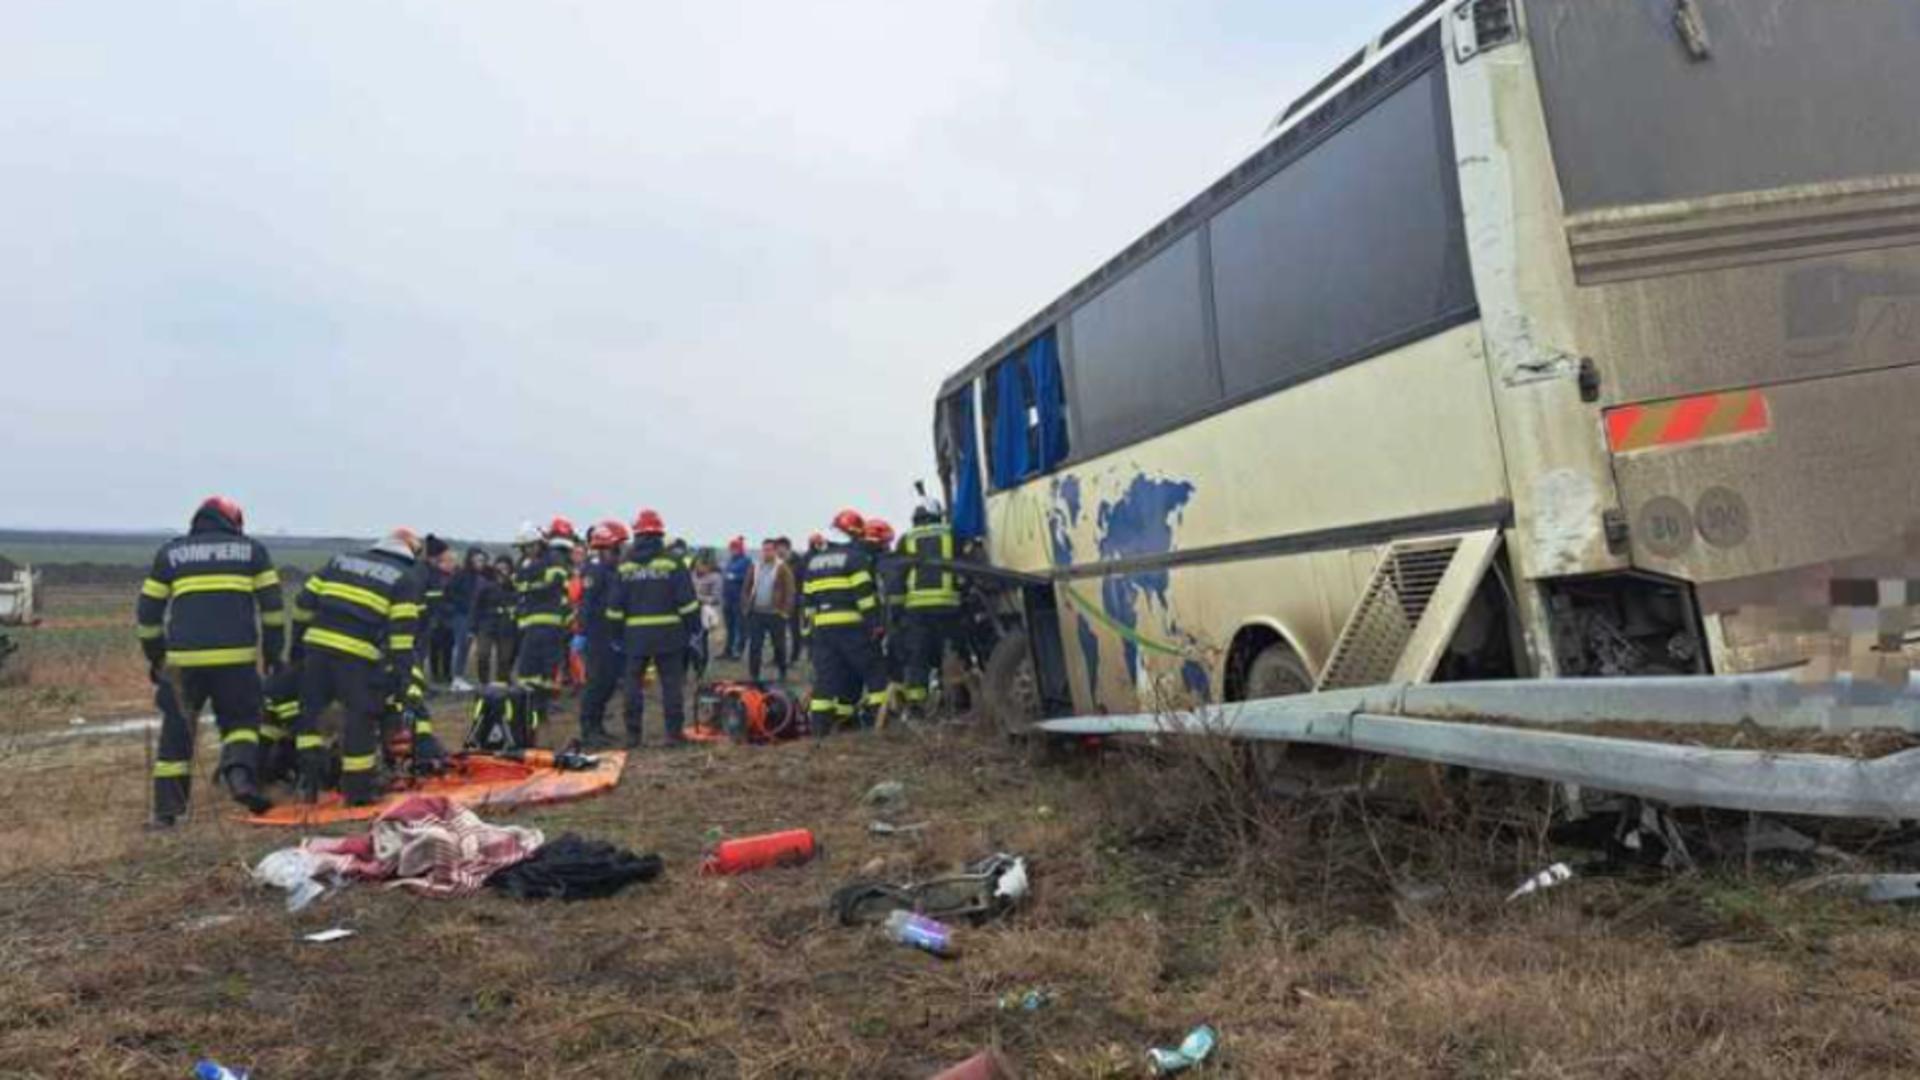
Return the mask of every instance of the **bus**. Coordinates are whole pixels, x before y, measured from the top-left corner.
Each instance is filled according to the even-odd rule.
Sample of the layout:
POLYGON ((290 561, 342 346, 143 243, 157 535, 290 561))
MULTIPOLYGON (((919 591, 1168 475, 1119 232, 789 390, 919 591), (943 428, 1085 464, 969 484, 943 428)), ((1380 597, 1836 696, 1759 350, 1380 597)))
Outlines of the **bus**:
MULTIPOLYGON (((935 404, 934 445, 956 536, 1014 587, 999 594, 1004 635, 988 665, 989 691, 1044 716, 1142 712, 1398 680, 1753 672, 1815 662, 1844 569, 1907 544, 1920 511, 1920 70, 1920 4, 1900 0, 1428 0, 1337 66, 1284 112, 1259 150, 945 380, 935 404)), ((1920 602, 1920 588, 1884 576, 1867 606, 1920 602)))

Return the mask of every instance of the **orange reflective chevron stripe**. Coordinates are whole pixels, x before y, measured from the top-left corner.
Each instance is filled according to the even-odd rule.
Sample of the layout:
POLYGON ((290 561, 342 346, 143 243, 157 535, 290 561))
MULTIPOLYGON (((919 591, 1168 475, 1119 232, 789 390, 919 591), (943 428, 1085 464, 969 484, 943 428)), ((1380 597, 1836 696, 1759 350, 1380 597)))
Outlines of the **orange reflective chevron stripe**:
POLYGON ((1765 431, 1771 427, 1769 405, 1763 390, 1747 389, 1624 406, 1607 410, 1604 416, 1609 449, 1617 453, 1676 446, 1765 431))

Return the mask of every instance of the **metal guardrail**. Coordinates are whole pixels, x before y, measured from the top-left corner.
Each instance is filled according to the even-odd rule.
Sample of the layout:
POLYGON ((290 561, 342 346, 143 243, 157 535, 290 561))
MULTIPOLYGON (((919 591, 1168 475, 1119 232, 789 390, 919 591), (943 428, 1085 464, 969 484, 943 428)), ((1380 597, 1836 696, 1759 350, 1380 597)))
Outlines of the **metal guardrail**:
POLYGON ((1695 725, 1745 724, 1794 730, 1849 731, 1876 728, 1920 733, 1920 683, 1900 688, 1847 682, 1805 687, 1786 676, 1736 676, 1394 685, 1241 703, 1195 714, 1073 718, 1042 722, 1040 729, 1056 735, 1176 735, 1315 744, 1477 769, 1637 796, 1673 805, 1814 816, 1920 819, 1920 748, 1868 760, 1822 754, 1712 748, 1506 725, 1588 723, 1602 721, 1695 725))

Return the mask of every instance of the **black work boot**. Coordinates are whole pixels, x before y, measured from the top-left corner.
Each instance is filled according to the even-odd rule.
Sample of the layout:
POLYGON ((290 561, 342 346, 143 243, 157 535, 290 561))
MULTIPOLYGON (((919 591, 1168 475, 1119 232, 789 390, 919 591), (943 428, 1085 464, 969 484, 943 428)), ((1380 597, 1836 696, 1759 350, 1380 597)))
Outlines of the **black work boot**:
POLYGON ((190 801, 191 777, 163 778, 156 777, 153 782, 153 815, 148 825, 149 829, 163 830, 175 827, 186 812, 190 801))
POLYGON ((316 803, 325 784, 329 764, 328 755, 322 747, 297 751, 296 756, 297 779, 296 786, 298 801, 305 804, 316 803))
POLYGON ((222 780, 232 798, 253 814, 261 814, 271 809, 274 803, 261 791, 256 782, 254 771, 251 767, 243 764, 234 764, 223 768, 222 780))

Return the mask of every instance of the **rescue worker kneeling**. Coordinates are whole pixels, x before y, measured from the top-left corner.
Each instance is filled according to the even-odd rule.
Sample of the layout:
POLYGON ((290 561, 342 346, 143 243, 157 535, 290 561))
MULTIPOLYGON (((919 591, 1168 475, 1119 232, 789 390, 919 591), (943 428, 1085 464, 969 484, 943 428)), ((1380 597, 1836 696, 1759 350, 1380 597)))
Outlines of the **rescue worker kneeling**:
POLYGON ((330 704, 339 703, 345 714, 341 735, 340 788, 349 805, 362 805, 379 799, 384 786, 379 774, 381 716, 390 697, 403 691, 415 660, 416 637, 423 611, 421 597, 423 582, 417 563, 422 543, 410 529, 398 529, 366 553, 337 556, 308 580, 295 601, 296 650, 302 662, 299 717, 294 732, 299 795, 303 801, 314 801, 325 782, 328 764, 324 737, 318 729, 320 715, 330 704))
POLYGON ((638 748, 642 743, 645 673, 650 666, 659 679, 664 715, 664 739, 667 746, 683 745, 685 672, 688 642, 699 629, 700 608, 686 562, 666 549, 664 520, 653 510, 641 510, 633 526, 634 540, 627 559, 619 565, 619 579, 606 604, 605 619, 624 630, 622 648, 626 663, 626 695, 623 711, 628 748, 638 748))
POLYGON ((865 521, 856 511, 844 510, 834 517, 833 528, 847 538, 810 555, 805 568, 802 596, 815 674, 809 717, 814 731, 823 734, 864 714, 870 717, 886 703, 884 664, 880 652, 880 640, 884 634, 872 558, 863 543, 865 521))

